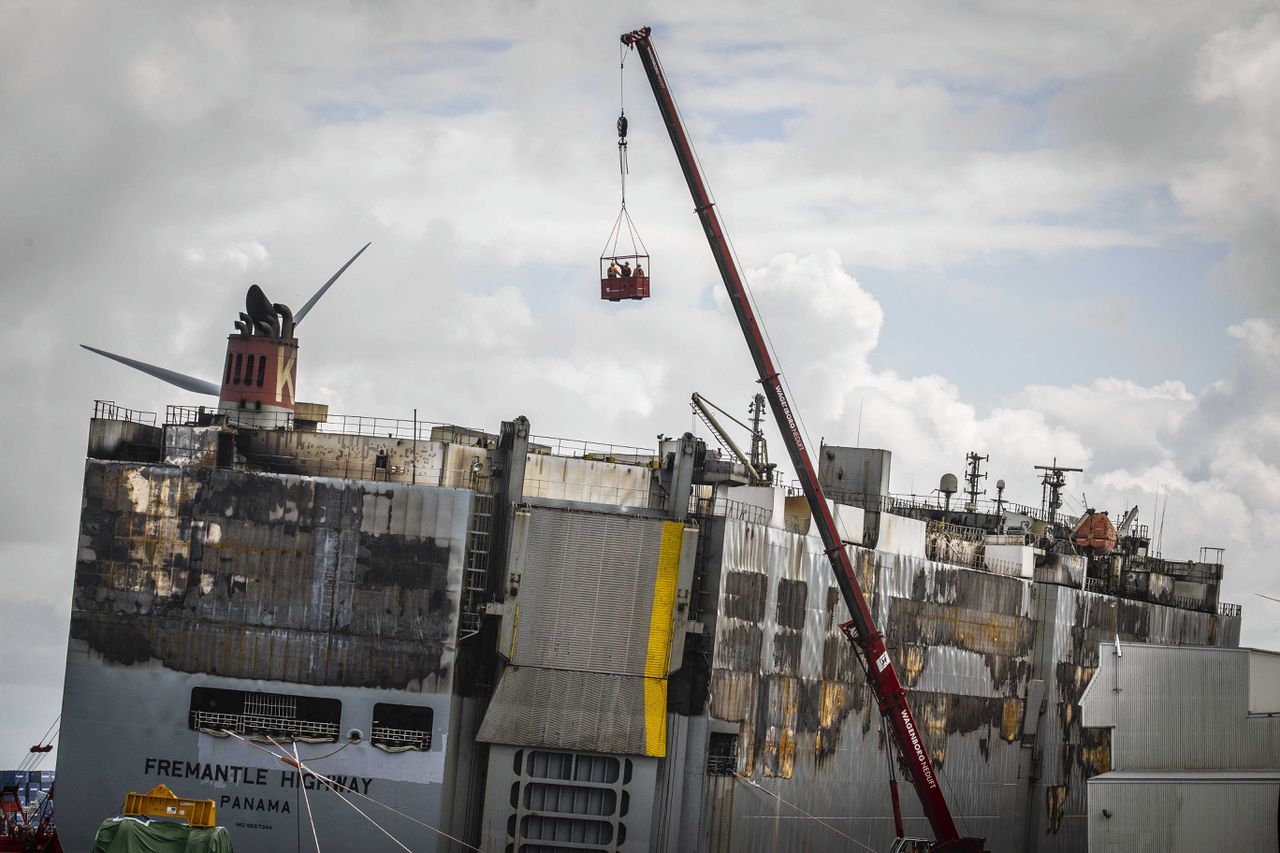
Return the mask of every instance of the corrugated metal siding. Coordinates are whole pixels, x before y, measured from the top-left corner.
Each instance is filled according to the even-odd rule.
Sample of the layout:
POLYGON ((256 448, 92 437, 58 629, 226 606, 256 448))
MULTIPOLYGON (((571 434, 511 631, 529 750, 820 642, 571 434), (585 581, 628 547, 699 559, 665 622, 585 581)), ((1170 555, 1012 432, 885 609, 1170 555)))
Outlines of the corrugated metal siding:
POLYGON ((670 587, 680 554, 680 526, 669 541, 663 599, 655 603, 655 584, 659 578, 665 524, 662 519, 538 507, 530 507, 522 553, 513 555, 513 563, 520 566, 516 595, 506 603, 516 614, 510 666, 504 671, 478 736, 487 742, 660 756, 665 748, 666 692, 666 660, 675 595, 670 587), (647 665, 664 677, 645 678, 647 665))
POLYGON ((1230 633, 1218 630, 1223 623, 1233 621, 1214 615, 1143 602, 1125 600, 1072 588, 1040 584, 1035 587, 1040 638, 1037 642, 1036 665, 1045 672, 1048 708, 1042 727, 1043 768, 1033 797, 1038 804, 1034 817, 1037 849, 1048 851, 1082 850, 1087 842, 1087 779, 1111 768, 1111 735, 1108 730, 1082 728, 1080 699, 1098 664, 1099 647, 1118 636, 1124 642, 1201 645, 1230 642, 1230 633))
MULTIPOLYGON (((1097 642, 1114 634, 1146 642, 1231 643, 1231 619, 1125 600, 1113 608, 1107 596, 853 547, 854 565, 909 695, 954 813, 964 833, 986 837, 991 850, 1020 850, 1029 832, 1032 850, 1085 850, 1086 778, 1110 767, 1109 733, 1081 730, 1078 698, 1097 662, 1097 642), (1032 749, 1021 744, 1027 686, 1033 677, 1046 681, 1048 712, 1040 721, 1038 781, 1032 781, 1032 749)), ((838 623, 848 618, 818 541, 740 521, 726 520, 715 615, 709 716, 738 726, 740 772, 783 799, 785 804, 736 777, 709 776, 699 821, 701 849, 723 851, 823 849, 851 843, 804 812, 877 849, 885 849, 893 836, 879 715, 838 623), (796 580, 806 584, 800 663, 793 667, 789 650, 794 645, 796 580)), ((903 797, 910 833, 929 835, 908 785, 903 797)))
POLYGON ((584 744, 591 744, 592 751, 643 755, 645 751, 644 678, 587 672, 511 666, 503 675, 477 736, 480 741, 578 750, 584 744))
POLYGON ((1204 853, 1208 851, 1271 851, 1280 847, 1277 825, 1280 779, 1194 782, 1184 779, 1159 780, 1148 778, 1133 781, 1108 779, 1108 774, 1089 781, 1088 850, 1092 853, 1204 853))
POLYGON ((152 660, 181 671, 319 684, 449 690, 470 492, 421 486, 90 460, 87 467, 71 634, 111 662, 125 665, 152 660))
POLYGON ((1111 770, 1165 770, 1280 769, 1280 717, 1249 717, 1249 650, 1237 649, 1148 646, 1124 643, 1118 660, 1110 643, 1100 649, 1101 664, 1082 703, 1083 724, 1114 726, 1111 741, 1111 770))
POLYGON ((512 663, 523 666, 538 666, 637 676, 644 675, 655 575, 662 535, 662 520, 536 508, 530 511, 529 533, 518 599, 520 614, 512 663))
MULTIPOLYGON (((880 721, 862 673, 838 625, 848 617, 819 540, 743 522, 725 522, 709 714, 714 719, 739 725, 739 770, 755 784, 731 777, 709 777, 702 849, 743 851, 830 849, 851 844, 840 832, 877 849, 886 849, 893 835, 880 721), (794 805, 784 806, 763 788, 794 805), (827 826, 802 814, 820 816, 827 826)), ((910 557, 855 548, 850 550, 874 613, 891 638, 892 652, 956 812, 966 817, 969 831, 991 838, 992 849, 1009 849, 1019 840, 1016 803, 1022 751, 1016 742, 1034 632, 1029 585, 1021 580, 953 568, 910 557)), ((903 796, 910 832, 929 832, 909 791, 903 796)))

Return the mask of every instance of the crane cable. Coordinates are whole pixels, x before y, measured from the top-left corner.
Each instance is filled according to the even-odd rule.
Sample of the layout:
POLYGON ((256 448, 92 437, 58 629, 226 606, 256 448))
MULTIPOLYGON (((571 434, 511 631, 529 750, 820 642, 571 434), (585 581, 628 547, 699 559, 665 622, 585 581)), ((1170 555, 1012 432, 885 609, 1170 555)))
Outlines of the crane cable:
POLYGON ((621 186, 621 205, 625 209, 626 176, 629 170, 627 158, 627 136, 628 122, 625 115, 624 78, 625 60, 628 50, 626 46, 620 44, 619 84, 620 114, 616 124, 619 139, 618 143, 621 186))
POLYGON ((620 45, 619 78, 619 91, 620 113, 616 123, 621 187, 621 200, 620 211, 602 253, 602 257, 618 256, 618 245, 625 233, 631 244, 632 257, 638 258, 642 257, 648 263, 648 251, 640 234, 626 209, 626 178, 629 173, 628 146, 627 134, 628 130, 628 120, 625 115, 625 60, 630 50, 628 46, 620 45))
POLYGON ((50 737, 61 718, 61 714, 59 714, 44 733, 35 746, 24 756, 17 769, 20 773, 35 770, 49 753, 43 750, 37 751, 35 747, 43 747, 51 744, 57 737, 57 733, 50 737))

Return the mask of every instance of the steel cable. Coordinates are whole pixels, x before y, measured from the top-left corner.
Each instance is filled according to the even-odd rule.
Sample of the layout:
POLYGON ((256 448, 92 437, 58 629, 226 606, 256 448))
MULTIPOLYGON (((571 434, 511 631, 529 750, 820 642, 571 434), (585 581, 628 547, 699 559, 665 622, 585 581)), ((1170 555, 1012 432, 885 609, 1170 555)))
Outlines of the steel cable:
POLYGON ((813 820, 864 849, 878 853, 875 849, 856 839, 821 818, 806 811, 799 806, 784 799, 775 793, 765 788, 743 774, 735 772, 734 777, 744 782, 751 787, 774 798, 780 803, 793 809, 808 818, 813 820))
MULTIPOLYGON (((300 761, 296 762, 286 754, 278 754, 234 732, 224 729, 227 734, 262 751, 291 766, 296 766, 302 771, 325 783, 333 793, 365 817, 376 827, 398 844, 400 843, 375 821, 348 801, 338 790, 341 785, 331 778, 317 772, 300 761)), ((381 807, 460 845, 468 850, 484 853, 482 848, 474 846, 396 808, 352 789, 346 789, 348 793, 381 807)), ((409 850, 400 844, 403 849, 409 850)))

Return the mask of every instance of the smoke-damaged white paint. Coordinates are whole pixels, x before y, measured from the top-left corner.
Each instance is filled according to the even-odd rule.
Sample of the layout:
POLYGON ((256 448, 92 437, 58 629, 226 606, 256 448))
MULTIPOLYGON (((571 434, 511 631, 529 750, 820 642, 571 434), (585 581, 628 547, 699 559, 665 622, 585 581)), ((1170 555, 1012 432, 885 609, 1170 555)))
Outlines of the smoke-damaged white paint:
MULTIPOLYGON (((193 686, 264 691, 339 699, 342 703, 341 733, 359 728, 366 738, 356 745, 297 743, 301 758, 318 772, 349 784, 353 789, 439 827, 450 708, 448 694, 321 687, 177 673, 152 664, 125 667, 109 664, 74 639, 69 653, 58 782, 59 834, 67 850, 87 850, 100 822, 120 810, 126 793, 165 784, 181 796, 214 799, 219 823, 229 829, 237 853, 274 853, 296 849, 298 832, 309 833, 296 770, 242 741, 195 732, 186 725, 193 686), (433 745, 430 752, 385 753, 367 742, 376 702, 422 705, 433 708, 433 745)), ((329 789, 308 790, 322 843, 337 850, 377 849, 386 839, 329 789)), ((436 835, 375 805, 379 821, 415 851, 435 851, 436 835)), ((342 792, 367 811, 371 804, 342 792)))

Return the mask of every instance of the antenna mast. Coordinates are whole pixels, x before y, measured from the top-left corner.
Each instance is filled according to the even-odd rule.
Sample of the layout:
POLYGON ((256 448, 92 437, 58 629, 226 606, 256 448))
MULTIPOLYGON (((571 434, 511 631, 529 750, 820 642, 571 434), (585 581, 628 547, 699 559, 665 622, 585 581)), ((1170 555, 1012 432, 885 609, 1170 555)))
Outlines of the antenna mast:
POLYGON ((753 398, 749 406, 748 412, 751 418, 751 428, 752 438, 750 452, 751 465, 758 471, 765 471, 769 469, 767 446, 762 429, 762 423, 766 409, 766 400, 763 394, 757 393, 753 398))
POLYGON ((1065 474, 1071 472, 1083 472, 1081 468, 1064 467, 1057 464, 1055 456, 1053 462, 1050 466, 1038 465, 1034 468, 1043 471, 1042 480, 1042 511, 1047 512, 1050 524, 1056 522, 1056 512, 1062 505, 1062 490, 1065 486, 1065 474))
POLYGON ((967 454, 967 467, 965 477, 967 485, 966 491, 968 495, 968 500, 965 507, 966 511, 971 513, 976 511, 978 496, 986 494, 985 490, 979 491, 979 483, 981 479, 986 479, 988 475, 981 471, 981 464, 990 459, 989 455, 979 455, 974 450, 967 454))

